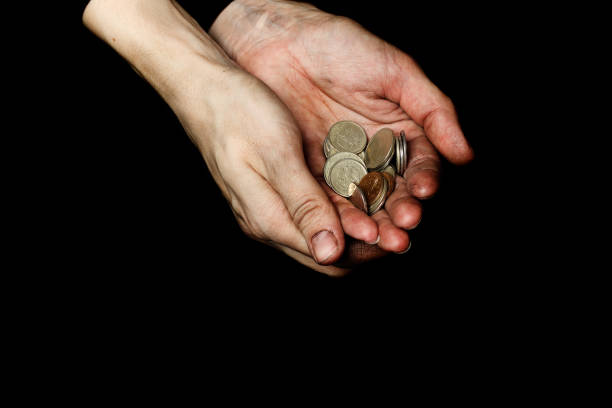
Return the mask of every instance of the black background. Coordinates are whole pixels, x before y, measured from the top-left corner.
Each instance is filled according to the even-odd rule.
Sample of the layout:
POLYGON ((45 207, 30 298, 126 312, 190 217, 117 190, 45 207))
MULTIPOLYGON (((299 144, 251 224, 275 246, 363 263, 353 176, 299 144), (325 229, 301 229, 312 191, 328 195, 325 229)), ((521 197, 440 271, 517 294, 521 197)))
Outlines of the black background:
MULTIPOLYGON (((103 290, 122 298, 142 296, 195 305, 214 297, 211 308, 221 310, 242 301, 249 304, 297 302, 311 308, 332 301, 346 311, 356 304, 371 306, 391 302, 402 310, 421 311, 442 308, 452 313, 486 312, 486 306, 510 300, 508 308, 517 307, 515 296, 528 297, 546 282, 546 276, 527 273, 540 265, 541 258, 532 258, 528 243, 535 227, 524 220, 524 197, 532 184, 515 169, 529 159, 529 152, 518 145, 516 135, 527 127, 524 113, 532 99, 523 97, 519 85, 522 73, 532 55, 516 35, 516 26, 528 27, 532 22, 525 14, 503 6, 489 9, 455 5, 442 7, 435 3, 411 4, 400 10, 398 2, 361 2, 337 1, 312 3, 326 11, 355 19, 369 30, 413 56, 427 74, 455 103, 462 127, 476 153, 476 161, 460 168, 444 162, 440 193, 424 203, 423 221, 411 234, 412 248, 406 255, 393 255, 361 266, 346 278, 334 279, 309 270, 278 251, 244 237, 195 147, 191 144, 170 108, 116 53, 79 23, 83 7, 74 11, 75 29, 71 62, 66 67, 72 120, 65 127, 65 152, 60 164, 68 200, 58 199, 59 225, 54 226, 68 231, 71 238, 55 255, 65 266, 83 271, 82 283, 92 291, 103 290)), ((227 2, 180 1, 206 30, 227 2)))

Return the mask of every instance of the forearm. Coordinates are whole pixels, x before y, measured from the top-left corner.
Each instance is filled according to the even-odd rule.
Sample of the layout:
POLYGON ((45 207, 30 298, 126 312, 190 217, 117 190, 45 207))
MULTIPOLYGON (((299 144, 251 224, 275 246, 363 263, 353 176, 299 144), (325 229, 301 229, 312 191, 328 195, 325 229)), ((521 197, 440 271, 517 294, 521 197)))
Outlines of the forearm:
POLYGON ((195 97, 206 98, 223 88, 225 83, 232 72, 240 70, 221 48, 176 2, 168 0, 92 0, 88 5, 83 15, 84 24, 128 61, 159 93, 173 108, 183 100, 195 97))

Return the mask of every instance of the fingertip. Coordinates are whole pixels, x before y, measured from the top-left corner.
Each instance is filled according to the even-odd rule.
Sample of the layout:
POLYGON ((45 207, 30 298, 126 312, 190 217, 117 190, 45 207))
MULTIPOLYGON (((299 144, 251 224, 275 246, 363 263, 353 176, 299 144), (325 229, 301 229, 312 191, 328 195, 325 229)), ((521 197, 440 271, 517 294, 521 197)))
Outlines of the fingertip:
POLYGON ((464 137, 462 143, 454 149, 454 153, 449 157, 449 161, 456 165, 465 165, 471 162, 475 158, 475 154, 473 149, 467 142, 464 137))
POLYGON ((405 229, 413 229, 419 223, 421 218, 422 212, 421 206, 414 203, 408 202, 404 202, 394 213, 393 220, 394 224, 399 227, 405 229))
POLYGON ((458 165, 464 165, 472 161, 474 157, 474 152, 472 148, 469 144, 460 128, 458 131, 459 135, 454 138, 454 142, 451 147, 447 151, 447 157, 453 164, 458 165))
POLYGON ((376 240, 378 235, 378 226, 374 220, 362 213, 364 217, 355 218, 354 221, 350 221, 342 224, 347 235, 359 240, 367 242, 372 242, 376 240))
POLYGON ((409 244, 410 240, 408 234, 403 230, 391 225, 386 225, 381 232, 381 239, 378 244, 380 248, 386 251, 391 252, 400 252, 404 250, 409 244))
POLYGON ((435 194, 439 187, 439 181, 437 172, 429 171, 421 171, 413 177, 410 181, 410 193, 415 197, 421 200, 431 198, 435 194))
POLYGON ((323 230, 313 235, 313 236, 310 242, 311 252, 315 261, 319 264, 326 265, 333 263, 339 258, 342 253, 343 248, 341 247, 341 243, 334 233, 328 230, 323 230))

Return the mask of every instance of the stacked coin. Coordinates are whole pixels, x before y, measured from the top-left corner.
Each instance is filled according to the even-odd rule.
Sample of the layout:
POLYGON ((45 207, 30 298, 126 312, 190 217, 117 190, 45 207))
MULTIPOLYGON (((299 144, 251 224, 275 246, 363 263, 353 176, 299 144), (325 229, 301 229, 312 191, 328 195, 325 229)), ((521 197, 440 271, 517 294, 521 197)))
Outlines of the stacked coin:
POLYGON ((395 157, 396 165, 396 169, 398 169, 398 174, 403 175, 407 167, 407 144, 404 131, 402 130, 400 133, 399 137, 396 138, 396 153, 395 157))
POLYGON ((386 178, 384 177, 382 173, 376 171, 368 173, 359 183, 358 186, 365 194, 368 205, 368 213, 372 214, 376 212, 381 208, 385 201, 389 190, 389 185, 386 178))
POLYGON ((354 153, 348 152, 338 152, 327 160, 324 167, 324 177, 328 185, 338 194, 344 197, 350 197, 349 186, 353 183, 358 183, 367 173, 367 169, 362 159, 354 153))
POLYGON ((323 150, 327 159, 324 169, 324 177, 328 185, 338 194, 348 198, 358 208, 372 215, 382 208, 386 200, 395 187, 395 180, 396 168, 400 175, 404 173, 407 163, 407 144, 403 130, 399 136, 395 136, 390 128, 382 128, 368 141, 367 134, 360 125, 351 121, 340 121, 331 126, 323 145, 323 150), (395 156, 395 169, 391 164, 395 156))
POLYGON ((367 136, 365 130, 355 122, 349 121, 341 121, 332 125, 324 142, 324 153, 327 159, 339 152, 350 152, 355 154, 359 154, 363 152, 367 144, 367 136))

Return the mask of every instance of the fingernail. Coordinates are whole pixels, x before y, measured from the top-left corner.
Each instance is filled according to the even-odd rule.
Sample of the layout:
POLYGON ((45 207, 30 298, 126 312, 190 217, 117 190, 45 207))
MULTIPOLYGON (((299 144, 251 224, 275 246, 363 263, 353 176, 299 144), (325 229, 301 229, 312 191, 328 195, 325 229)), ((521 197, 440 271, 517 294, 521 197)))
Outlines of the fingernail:
POLYGON ((380 239, 380 235, 379 234, 374 242, 365 242, 369 245, 375 245, 379 243, 380 239))
POLYGON ((338 245, 337 241, 333 234, 329 231, 325 230, 319 232, 313 236, 312 241, 313 255, 317 263, 325 262, 328 259, 335 253, 338 245))
POLYGON ((409 246, 404 251, 396 253, 399 255, 404 254, 410 250, 412 245, 412 241, 410 241, 409 246))

